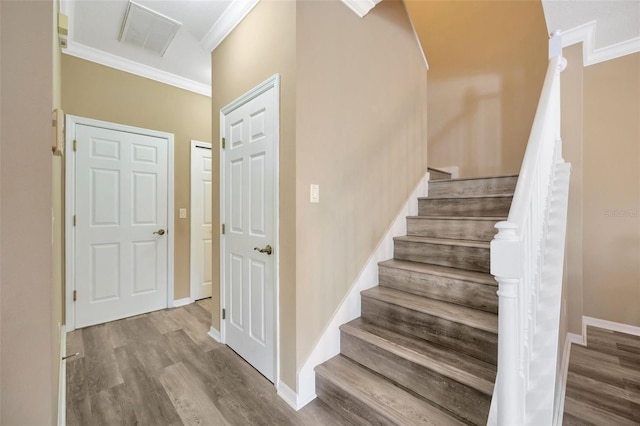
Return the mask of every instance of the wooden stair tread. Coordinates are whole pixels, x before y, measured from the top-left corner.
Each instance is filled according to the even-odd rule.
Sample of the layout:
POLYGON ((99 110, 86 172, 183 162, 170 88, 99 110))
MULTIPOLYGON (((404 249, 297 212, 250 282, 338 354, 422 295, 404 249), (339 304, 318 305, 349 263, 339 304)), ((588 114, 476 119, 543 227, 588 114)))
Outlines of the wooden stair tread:
POLYGON ((392 424, 403 425, 418 424, 438 426, 443 425, 462 425, 463 423, 436 407, 393 384, 387 380, 343 356, 339 355, 316 367, 315 372, 325 380, 348 392, 350 396, 364 402, 368 407, 384 416, 392 424))
POLYGON ((490 249, 490 242, 486 241, 462 240, 453 239, 437 238, 428 237, 412 236, 400 236, 398 237, 394 237, 394 241, 404 241, 408 242, 429 244, 442 245, 456 246, 467 247, 471 247, 485 249, 490 249))
MULTIPOLYGON (((626 426, 636 426, 639 424, 634 421, 618 415, 614 412, 596 407, 586 402, 578 400, 568 396, 565 397, 564 407, 565 417, 567 414, 579 420, 579 424, 607 425, 626 426)), ((564 424, 573 424, 565 419, 564 424)))
POLYGON ((482 284, 489 285, 497 287, 497 283, 494 277, 488 273, 473 271, 450 267, 396 259, 392 259, 384 261, 378 263, 381 266, 414 272, 440 276, 462 280, 482 284))
POLYGON ((457 182, 461 181, 482 180, 487 180, 494 179, 507 178, 518 177, 519 175, 515 174, 517 175, 502 175, 485 177, 481 177, 459 178, 455 178, 443 180, 439 180, 438 182, 457 182))
POLYGON ((496 367, 488 363, 425 340, 398 333, 371 323, 361 318, 358 318, 341 326, 341 331, 367 341, 414 363, 420 365, 490 396, 493 392, 496 371, 496 367))
POLYGON ((444 200, 449 199, 453 200, 474 199, 483 199, 506 198, 512 198, 514 194, 512 193, 498 193, 500 194, 476 195, 453 195, 437 196, 419 197, 418 199, 419 201, 438 200, 444 200))
POLYGON ((498 319, 496 314, 478 310, 464 306, 428 298, 385 287, 378 286, 361 292, 362 296, 369 297, 412 310, 430 315, 439 317, 455 323, 461 324, 491 333, 497 334, 498 330, 498 319))
POLYGON ((415 216, 407 216, 407 219, 432 220, 457 220, 480 221, 491 221, 495 222, 506 221, 508 217, 500 217, 478 216, 436 216, 438 215, 430 216, 422 216, 419 215, 415 216))

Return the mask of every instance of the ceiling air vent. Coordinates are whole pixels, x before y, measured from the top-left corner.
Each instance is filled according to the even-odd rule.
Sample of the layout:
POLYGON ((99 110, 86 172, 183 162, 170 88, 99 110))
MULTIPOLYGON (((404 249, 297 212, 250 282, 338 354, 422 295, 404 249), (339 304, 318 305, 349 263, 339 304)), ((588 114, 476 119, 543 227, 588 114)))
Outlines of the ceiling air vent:
POLYGON ((123 22, 122 29, 119 40, 122 42, 134 45, 163 56, 176 34, 182 24, 179 22, 132 1, 130 1, 123 22))

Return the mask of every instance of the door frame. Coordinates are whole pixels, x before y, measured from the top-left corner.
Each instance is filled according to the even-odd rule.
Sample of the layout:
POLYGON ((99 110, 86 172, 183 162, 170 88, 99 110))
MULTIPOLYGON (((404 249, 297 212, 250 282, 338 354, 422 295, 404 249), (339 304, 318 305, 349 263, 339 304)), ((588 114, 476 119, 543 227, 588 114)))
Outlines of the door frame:
MULTIPOLYGON (((273 272, 274 298, 274 332, 275 364, 274 368, 275 374, 274 386, 278 389, 280 381, 280 323, 279 319, 280 285, 279 262, 280 264, 279 227, 280 218, 279 211, 279 170, 280 116, 280 75, 277 73, 225 106, 220 111, 220 138, 224 137, 224 127, 226 115, 271 89, 275 90, 276 95, 275 104, 275 132, 273 144, 274 166, 274 187, 273 198, 274 213, 273 217, 274 235, 274 255, 275 255, 273 272)), ((220 233, 220 309, 225 308, 226 295, 225 262, 225 235, 220 233)), ((220 168, 219 172, 220 188, 220 224, 225 223, 225 170, 224 166, 225 156, 225 150, 220 148, 220 168)), ((226 343, 226 326, 225 321, 220 319, 220 343, 226 343)))
POLYGON ((130 133, 160 138, 167 140, 168 157, 167 170, 168 177, 167 190, 167 307, 173 307, 174 289, 174 233, 175 229, 174 206, 174 135, 170 133, 119 124, 66 114, 65 127, 65 139, 67 147, 65 155, 65 189, 64 219, 65 229, 65 310, 66 332, 73 331, 75 327, 75 313, 73 297, 73 293, 76 288, 75 277, 75 229, 73 223, 76 202, 75 197, 75 155, 73 149, 73 143, 76 137, 76 125, 83 125, 130 133))
MULTIPOLYGON (((194 195, 193 178, 193 155, 198 146, 201 146, 212 150, 212 145, 211 143, 194 140, 191 140, 190 151, 190 204, 189 208, 190 210, 189 214, 190 232, 190 298, 191 302, 195 302, 194 289, 201 284, 194 281, 194 272, 197 266, 194 261, 194 253, 197 248, 195 244, 195 235, 193 216, 194 206, 193 193, 194 195)), ((213 184, 213 169, 212 171, 212 186, 213 184)), ((213 231, 213 224, 212 226, 212 233, 213 231)), ((211 262, 214 259, 210 259, 211 262)))

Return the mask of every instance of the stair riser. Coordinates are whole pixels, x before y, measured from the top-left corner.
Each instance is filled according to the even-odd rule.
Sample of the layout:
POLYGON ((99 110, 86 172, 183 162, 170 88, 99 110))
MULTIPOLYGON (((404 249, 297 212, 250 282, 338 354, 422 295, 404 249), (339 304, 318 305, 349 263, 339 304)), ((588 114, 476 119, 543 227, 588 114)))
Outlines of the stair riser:
POLYGON ((479 284, 452 278, 381 266, 379 268, 379 285, 418 295, 471 307, 481 310, 494 313, 498 313, 498 305, 497 288, 491 285, 479 284))
POLYGON ((457 239, 479 241, 491 241, 497 232, 495 226, 496 222, 489 220, 475 220, 439 219, 407 218, 407 235, 437 238, 457 239))
POLYGON ((462 180, 447 182, 430 182, 428 193, 429 197, 457 196, 487 195, 505 194, 514 193, 517 181, 517 177, 502 177, 482 179, 462 180))
POLYGON ((485 248, 437 244, 399 240, 394 241, 394 258, 398 259, 444 266, 482 272, 490 272, 490 252, 489 247, 485 248))
POLYGON ((451 173, 446 172, 434 169, 429 169, 430 177, 429 176, 430 181, 441 180, 447 179, 451 179, 451 173))
POLYGON ((343 332, 341 336, 341 353, 375 372, 450 411, 477 425, 485 425, 487 420, 491 397, 418 364, 387 351, 373 344, 343 332))
POLYGON ((368 297, 362 295, 361 317, 379 326, 398 332, 407 334, 427 340, 458 351, 495 365, 497 361, 497 334, 492 333, 413 310, 368 297))
POLYGON ((353 396, 332 382, 325 379, 322 375, 316 374, 316 393, 319 399, 325 403, 355 425, 374 425, 385 426, 392 423, 379 413, 371 409, 371 407, 353 396))
POLYGON ((472 216, 482 217, 493 216, 504 217, 508 216, 512 198, 508 197, 475 198, 465 198, 433 199, 425 198, 419 200, 418 209, 420 216, 459 216, 474 217, 472 216))

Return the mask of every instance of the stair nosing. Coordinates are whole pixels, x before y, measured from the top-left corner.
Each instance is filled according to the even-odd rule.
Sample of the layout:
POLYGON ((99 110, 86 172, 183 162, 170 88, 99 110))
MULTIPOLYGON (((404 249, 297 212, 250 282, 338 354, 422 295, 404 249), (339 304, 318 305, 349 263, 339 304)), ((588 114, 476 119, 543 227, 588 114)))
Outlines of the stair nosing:
POLYGON ((497 335, 498 329, 497 314, 491 313, 466 306, 414 294, 391 288, 380 286, 376 286, 361 292, 361 297, 367 297, 407 309, 444 319, 448 321, 490 333, 497 335), (389 300, 389 294, 384 293, 411 295, 411 302, 401 305, 394 300, 389 300), (450 312, 443 307, 453 307, 457 310, 466 312, 471 319, 462 317, 450 312))
POLYGON ((490 249, 490 241, 462 240, 464 239, 455 239, 437 238, 406 235, 394 237, 394 241, 404 241, 427 244, 442 245, 465 247, 470 247, 482 249, 490 249))
POLYGON ((474 221, 495 221, 497 222, 501 221, 505 221, 509 218, 506 216, 497 217, 485 216, 448 216, 442 215, 438 216, 436 215, 432 216, 420 215, 410 215, 405 217, 408 219, 429 220, 451 220, 474 221))
MULTIPOLYGON (((489 396, 493 394, 494 383, 473 374, 452 364, 446 364, 414 350, 367 331, 354 326, 351 324, 359 319, 356 319, 340 326, 340 330, 357 338, 361 338, 361 335, 371 336, 376 340, 384 342, 384 345, 376 344, 369 337, 368 342, 411 362, 421 366, 482 393, 489 396), (406 356, 407 352, 417 355, 418 360, 410 358, 406 356)), ((454 352, 476 362, 484 362, 449 348, 441 347, 448 352, 454 352)), ((402 336, 411 340, 423 340, 410 336, 402 336)), ((432 346, 438 347, 439 345, 427 341, 423 341, 432 346)))
POLYGON ((377 263, 380 266, 412 272, 445 277, 455 279, 462 281, 485 285, 489 285, 497 287, 497 283, 493 275, 487 272, 471 271, 447 266, 435 265, 419 262, 397 259, 390 259, 377 263), (414 264, 417 269, 409 268, 414 264), (468 275, 477 275, 475 278, 468 275), (417 270, 419 269, 427 269, 425 270, 417 270))
POLYGON ((513 175, 502 175, 498 176, 480 177, 458 178, 446 179, 438 180, 435 182, 456 182, 461 181, 478 180, 482 180, 503 179, 507 178, 520 177, 518 176, 520 175, 517 174, 513 175))
POLYGON ((468 195, 464 195, 454 196, 450 195, 440 196, 435 196, 419 197, 418 199, 419 201, 428 200, 439 200, 450 199, 454 200, 467 199, 481 199, 504 198, 512 198, 514 195, 514 193, 499 193, 497 194, 490 194, 468 195))
MULTIPOLYGON (((315 368, 315 373, 323 377, 323 379, 332 383, 333 385, 345 390, 351 390, 350 394, 370 408, 381 415, 390 420, 381 410, 384 406, 381 402, 374 399, 359 386, 352 386, 343 380, 339 371, 335 372, 324 363, 315 368), (347 385, 349 389, 345 388, 347 385)), ((387 379, 341 354, 327 361, 329 363, 337 358, 341 361, 334 362, 355 364, 352 368, 359 370, 359 374, 373 375, 374 379, 379 377, 385 383, 389 385, 389 389, 398 389, 399 392, 405 393, 421 407, 424 408, 428 406, 429 408, 424 410, 439 412, 444 417, 460 424, 460 421, 440 407, 433 404, 421 397, 417 396, 410 392, 396 385, 387 379)), ((398 411, 398 414, 403 415, 404 411, 398 411)))

